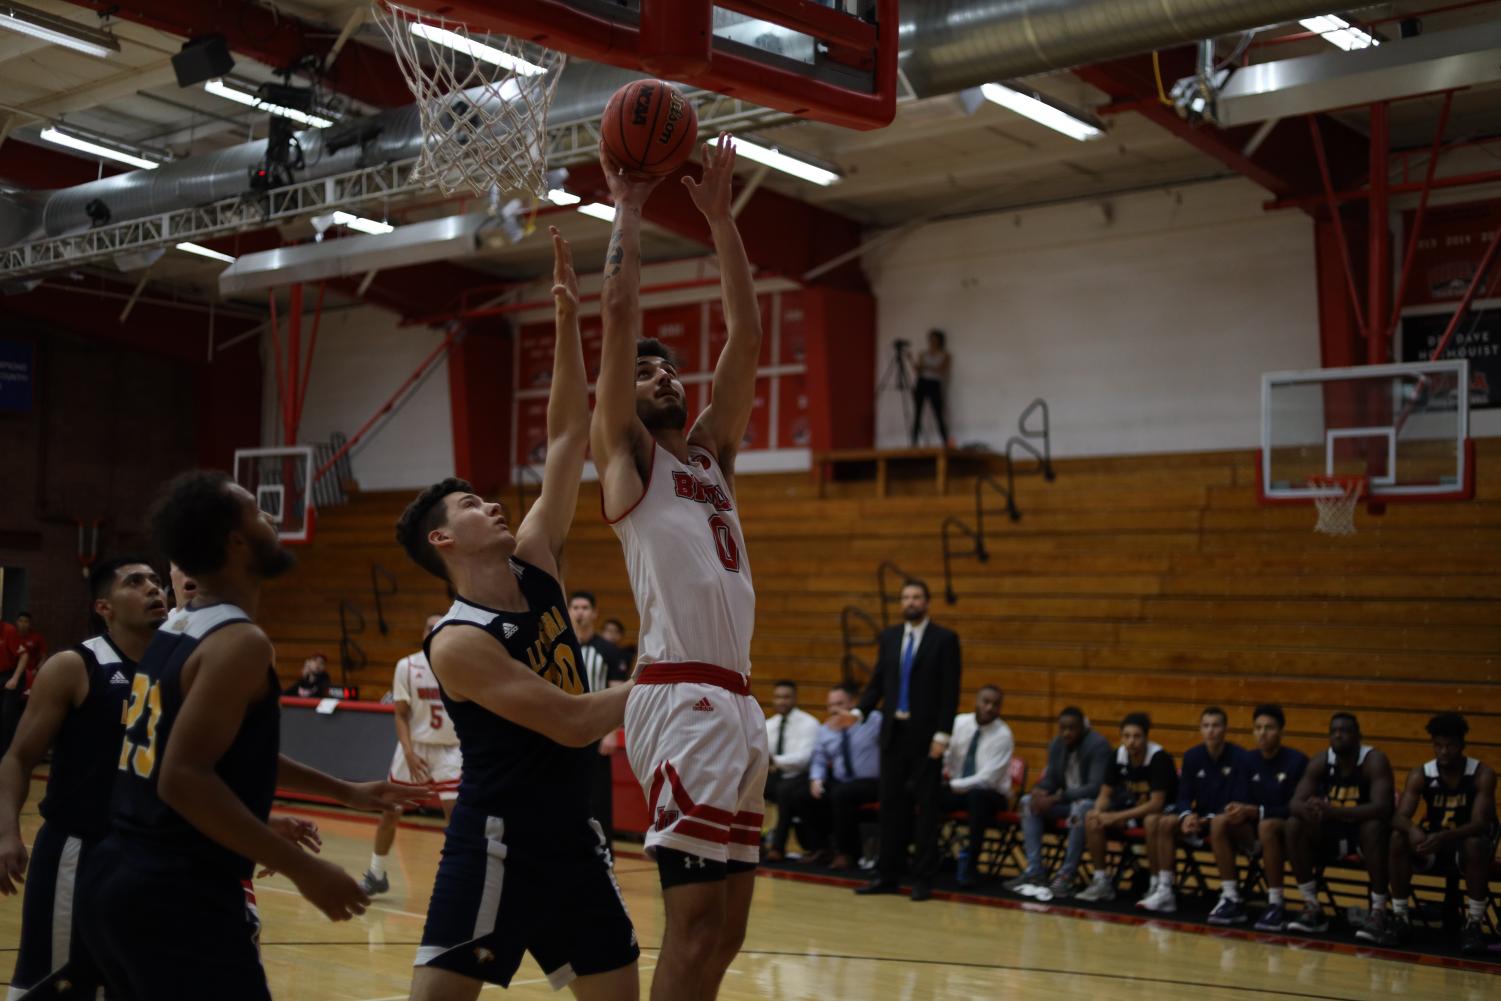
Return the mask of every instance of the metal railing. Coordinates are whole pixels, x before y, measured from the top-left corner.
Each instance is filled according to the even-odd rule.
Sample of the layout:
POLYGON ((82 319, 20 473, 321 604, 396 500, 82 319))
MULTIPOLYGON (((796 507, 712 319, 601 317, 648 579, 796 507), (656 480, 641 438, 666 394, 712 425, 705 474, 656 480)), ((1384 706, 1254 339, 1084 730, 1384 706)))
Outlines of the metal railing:
POLYGON ((873 666, 855 652, 857 648, 877 646, 881 626, 870 616, 858 607, 852 605, 843 607, 840 614, 840 623, 843 652, 841 659, 842 681, 863 686, 873 672, 873 666), (869 639, 858 639, 855 630, 856 623, 864 627, 869 639))
POLYGON ((340 638, 339 647, 342 686, 350 686, 350 675, 354 672, 361 670, 368 664, 368 659, 360 644, 353 638, 365 631, 365 620, 363 614, 354 602, 346 599, 340 601, 339 610, 340 638))
POLYGON ((982 562, 988 561, 988 553, 984 547, 983 536, 956 516, 948 515, 941 526, 942 559, 946 602, 951 605, 957 602, 958 596, 954 588, 951 561, 957 557, 976 557, 982 562), (972 539, 974 544, 973 548, 967 552, 953 551, 950 546, 950 531, 951 527, 972 539))
POLYGON ((892 593, 886 583, 886 576, 889 571, 897 576, 898 582, 897 589, 894 593, 899 596, 902 583, 908 580, 915 579, 917 575, 909 573, 891 561, 883 561, 877 569, 877 589, 879 598, 882 628, 890 624, 889 613, 889 600, 892 593))
POLYGON ((395 577, 379 563, 371 563, 371 590, 376 613, 378 630, 383 637, 388 636, 390 631, 389 626, 383 615, 383 597, 394 596, 398 591, 398 585, 395 577), (389 590, 382 590, 382 582, 389 586, 389 590))

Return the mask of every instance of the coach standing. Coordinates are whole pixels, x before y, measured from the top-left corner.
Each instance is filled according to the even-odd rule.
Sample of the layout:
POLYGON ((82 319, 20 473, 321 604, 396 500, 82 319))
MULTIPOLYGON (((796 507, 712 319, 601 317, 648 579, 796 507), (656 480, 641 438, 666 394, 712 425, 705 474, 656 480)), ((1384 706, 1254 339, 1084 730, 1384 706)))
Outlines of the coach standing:
POLYGON ((876 879, 855 892, 861 894, 896 893, 907 864, 908 841, 915 843, 911 900, 928 900, 939 861, 938 838, 942 764, 959 701, 961 664, 958 634, 934 623, 928 617, 930 593, 924 581, 908 580, 902 587, 900 599, 904 625, 888 627, 878 638, 878 659, 869 684, 857 707, 839 721, 844 727, 861 720, 879 705, 883 705, 880 738, 880 816, 881 842, 876 879))

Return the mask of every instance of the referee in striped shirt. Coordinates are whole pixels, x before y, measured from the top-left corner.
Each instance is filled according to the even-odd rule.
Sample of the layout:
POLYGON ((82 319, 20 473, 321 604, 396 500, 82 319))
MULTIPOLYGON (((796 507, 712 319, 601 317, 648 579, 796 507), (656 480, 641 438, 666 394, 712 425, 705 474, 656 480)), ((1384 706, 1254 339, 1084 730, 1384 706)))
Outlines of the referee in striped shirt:
MULTIPOLYGON (((593 592, 579 590, 569 596, 569 612, 573 628, 579 642, 583 660, 583 668, 589 691, 600 691, 609 686, 622 683, 629 679, 629 673, 620 650, 596 633, 597 601, 593 592)), ((612 733, 592 746, 598 751, 591 788, 591 812, 604 830, 607 839, 613 841, 613 778, 612 759, 618 747, 617 735, 612 733)))

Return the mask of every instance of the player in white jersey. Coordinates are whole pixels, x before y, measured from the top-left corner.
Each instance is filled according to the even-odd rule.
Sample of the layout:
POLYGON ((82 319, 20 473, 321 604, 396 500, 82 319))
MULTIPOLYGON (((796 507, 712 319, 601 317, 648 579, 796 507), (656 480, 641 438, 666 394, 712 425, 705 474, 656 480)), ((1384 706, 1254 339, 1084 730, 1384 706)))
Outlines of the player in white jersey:
POLYGON ((600 475, 604 515, 620 537, 641 622, 636 683, 628 701, 625 720, 627 757, 646 794, 652 821, 645 848, 658 862, 667 920, 651 995, 653 1001, 713 999, 744 938, 759 851, 768 755, 763 714, 749 690, 749 649, 754 621, 754 588, 734 498, 733 462, 752 410, 762 332, 751 270, 730 207, 735 154, 726 132, 715 145, 704 145, 702 181, 683 180, 690 196, 709 224, 718 258, 728 338, 714 373, 711 403, 688 430, 685 395, 670 351, 654 340, 639 340, 640 229, 642 206, 659 179, 626 175, 602 149, 601 157, 616 208, 602 291, 603 351, 591 429, 591 447, 600 475))
MULTIPOLYGON (((399 785, 430 787, 439 799, 445 822, 450 819, 458 793, 462 764, 458 737, 443 705, 438 682, 429 665, 425 653, 420 650, 400 660, 395 667, 392 696, 397 743, 387 779, 399 785)), ((371 896, 390 891, 386 859, 394 842, 401 810, 385 811, 377 828, 370 864, 361 881, 362 888, 371 896)), ((424 639, 443 617, 434 614, 427 619, 423 633, 424 639)))

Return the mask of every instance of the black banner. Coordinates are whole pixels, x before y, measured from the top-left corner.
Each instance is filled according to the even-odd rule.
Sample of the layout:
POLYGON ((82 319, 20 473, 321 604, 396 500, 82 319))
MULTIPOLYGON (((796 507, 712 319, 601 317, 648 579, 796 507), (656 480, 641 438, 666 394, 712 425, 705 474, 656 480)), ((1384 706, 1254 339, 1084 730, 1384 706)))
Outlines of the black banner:
MULTIPOLYGON (((1501 408, 1501 309, 1473 310, 1461 319, 1455 334, 1439 360, 1465 359, 1469 360, 1470 376, 1469 404, 1471 408, 1501 408)), ((1429 315, 1404 317, 1401 324, 1400 359, 1406 362, 1428 361, 1452 319, 1452 313, 1429 315)))

